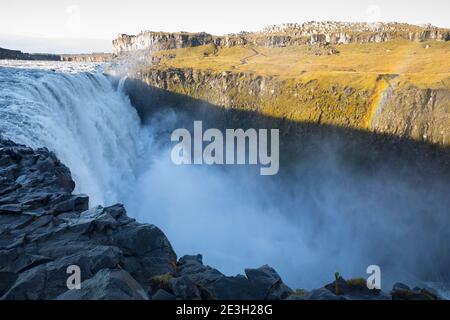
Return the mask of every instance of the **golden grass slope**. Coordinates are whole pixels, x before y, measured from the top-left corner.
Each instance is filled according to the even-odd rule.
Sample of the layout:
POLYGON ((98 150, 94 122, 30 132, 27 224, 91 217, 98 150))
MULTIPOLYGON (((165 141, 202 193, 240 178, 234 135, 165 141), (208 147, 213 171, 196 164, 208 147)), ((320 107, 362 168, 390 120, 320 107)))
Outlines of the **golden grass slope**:
POLYGON ((381 43, 351 44, 333 46, 340 52, 336 54, 329 54, 330 48, 306 45, 277 48, 269 48, 249 46, 239 46, 228 48, 218 48, 211 44, 197 47, 169 50, 156 52, 154 56, 161 59, 159 65, 163 67, 190 68, 203 70, 241 72, 248 72, 256 75, 273 76, 283 79, 300 79, 304 81, 315 79, 336 84, 342 84, 357 88, 373 88, 379 74, 398 74, 401 83, 409 83, 421 88, 436 88, 449 87, 450 71, 450 43, 437 41, 415 42, 404 40, 395 40, 381 43))

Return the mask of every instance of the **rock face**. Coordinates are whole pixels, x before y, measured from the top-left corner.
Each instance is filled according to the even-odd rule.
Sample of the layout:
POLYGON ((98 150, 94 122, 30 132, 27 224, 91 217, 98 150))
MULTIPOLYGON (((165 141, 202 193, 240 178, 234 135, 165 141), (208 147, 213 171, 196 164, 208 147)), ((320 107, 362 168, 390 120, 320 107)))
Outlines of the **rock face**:
POLYGON ((108 62, 112 60, 112 55, 107 53, 94 53, 90 54, 64 54, 60 56, 61 61, 85 62, 96 62, 100 63, 104 62, 108 62))
POLYGON ((176 255, 164 233, 154 225, 137 223, 134 219, 128 217, 122 205, 88 208, 88 196, 71 194, 75 185, 68 169, 47 149, 35 150, 0 138, 0 299, 57 299, 61 300, 98 299, 133 299, 137 300, 206 299, 382 299, 441 299, 438 295, 427 289, 416 288, 412 290, 404 285, 396 284, 391 294, 369 290, 364 285, 364 281, 354 282, 340 279, 340 294, 333 293, 334 283, 310 292, 295 292, 288 287, 274 269, 266 265, 256 269, 245 269, 245 275, 226 276, 216 269, 203 264, 201 255, 185 256, 177 260, 176 255), (69 290, 67 285, 71 266, 77 266, 80 271, 80 288, 69 290))
POLYGON ((386 82, 387 89, 380 93, 375 89, 368 88, 363 90, 341 85, 322 86, 318 81, 294 82, 270 76, 262 76, 249 73, 218 72, 186 68, 150 68, 133 76, 151 87, 158 88, 199 99, 227 109, 232 108, 258 112, 279 118, 323 124, 328 124, 346 127, 365 129, 381 133, 387 133, 446 146, 450 145, 450 132, 448 106, 450 95, 449 90, 420 88, 412 86, 398 89, 395 77, 385 80, 382 75, 378 81, 386 82), (372 102, 381 96, 377 105, 372 102))
POLYGON ((145 31, 135 35, 120 34, 113 42, 113 54, 117 56, 127 52, 141 50, 162 50, 178 48, 192 47, 212 43, 219 46, 228 47, 250 44, 265 47, 283 47, 291 45, 312 44, 338 44, 383 42, 398 39, 403 39, 413 41, 437 40, 444 41, 450 40, 450 30, 436 27, 429 25, 418 26, 401 23, 353 23, 331 22, 310 22, 301 24, 287 24, 268 26, 262 31, 254 33, 244 32, 221 36, 215 36, 205 33, 190 33, 184 32, 174 33, 145 31))
POLYGON ((189 33, 185 32, 173 33, 159 32, 145 31, 147 32, 142 32, 135 36, 133 35, 120 34, 117 39, 113 40, 113 54, 118 55, 122 53, 130 51, 143 50, 151 48, 154 50, 163 50, 179 48, 192 47, 212 43, 214 39, 212 35, 205 33, 189 33))
POLYGON ((0 143, 0 170, 1 174, 0 203, 0 293, 1 299, 89 299, 146 299, 149 286, 146 280, 154 276, 174 272, 176 267, 176 256, 169 242, 163 233, 154 225, 140 224, 128 217, 122 205, 88 208, 88 197, 83 195, 73 195, 74 183, 67 167, 60 163, 52 153, 45 149, 34 150, 3 140, 0 143), (68 277, 67 268, 72 265, 78 265, 81 271, 82 289, 68 292, 66 281, 68 277), (134 279, 140 279, 140 284, 134 279))
POLYGON ((326 22, 313 22, 315 21, 301 24, 292 23, 268 26, 263 30, 262 34, 287 34, 292 40, 306 39, 307 43, 313 44, 316 43, 326 43, 337 44, 381 42, 397 39, 403 39, 413 41, 418 41, 437 40, 446 41, 450 40, 450 30, 442 28, 438 28, 428 24, 419 26, 402 23, 356 23, 334 22, 330 21, 326 22))

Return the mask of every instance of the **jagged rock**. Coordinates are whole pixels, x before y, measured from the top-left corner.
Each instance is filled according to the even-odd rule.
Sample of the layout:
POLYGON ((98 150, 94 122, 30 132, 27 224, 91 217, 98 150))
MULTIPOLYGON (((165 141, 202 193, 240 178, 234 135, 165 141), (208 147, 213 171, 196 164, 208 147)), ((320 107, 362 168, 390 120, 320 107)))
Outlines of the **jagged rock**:
POLYGON ((68 199, 58 203, 53 207, 53 210, 57 213, 59 213, 71 211, 81 211, 88 210, 89 206, 89 197, 85 195, 73 195, 68 198, 68 199))
POLYGON ((113 236, 113 241, 125 251, 127 256, 137 257, 140 263, 142 276, 148 279, 153 276, 173 272, 176 264, 176 256, 172 248, 170 243, 160 229, 153 225, 146 224, 142 225, 137 223, 131 223, 126 225, 115 233, 113 236))
MULTIPOLYGON (((91 287, 107 288, 120 287, 119 283, 126 283, 132 288, 137 283, 127 272, 129 266, 131 271, 139 273, 144 280, 147 276, 163 274, 168 271, 173 271, 176 261, 176 257, 165 235, 155 226, 138 224, 126 215, 123 205, 115 205, 107 208, 99 207, 88 209, 88 195, 73 195, 74 184, 69 171, 54 155, 46 149, 35 150, 0 139, 0 169, 4 174, 1 179, 3 185, 0 200, 0 275, 3 280, 0 289, 2 299, 53 299, 66 291, 67 267, 74 264, 80 267, 82 280, 91 287), (111 270, 107 274, 98 272, 105 269, 111 270), (134 259, 135 264, 129 263, 129 259, 134 259)), ((120 295, 116 298, 140 298, 135 295, 120 295)), ((96 297, 111 297, 116 294, 111 288, 111 296, 106 293, 96 297)), ((77 298, 88 297, 92 292, 87 292, 77 298)), ((140 297, 146 298, 145 288, 140 297)))
POLYGON ((251 284, 259 294, 258 299, 267 299, 272 300, 279 299, 283 299, 290 295, 292 291, 289 287, 285 285, 276 271, 268 265, 265 265, 257 269, 245 269, 246 275, 251 284))
POLYGON ((270 26, 259 32, 246 32, 221 36, 216 36, 205 33, 196 33, 176 32, 178 33, 145 31, 135 35, 120 34, 113 42, 113 55, 118 56, 126 53, 140 51, 154 51, 198 46, 208 44, 213 44, 217 46, 231 47, 249 44, 266 47, 284 47, 292 45, 313 44, 339 44, 381 42, 397 39, 403 39, 413 41, 437 40, 444 41, 450 40, 450 30, 429 25, 420 26, 397 23, 354 23, 332 22, 309 22, 301 24, 285 24, 270 26))
POLYGON ((2 298, 7 299, 29 299, 30 289, 32 287, 32 299, 52 299, 67 289, 66 282, 68 276, 66 272, 68 267, 72 265, 80 266, 82 279, 90 278, 103 268, 117 268, 121 258, 119 249, 114 247, 96 246, 88 250, 82 251, 69 256, 65 256, 50 262, 38 265, 25 271, 20 273, 14 285, 6 292, 2 298))
POLYGON ((116 55, 129 51, 133 51, 145 49, 159 50, 163 50, 196 46, 211 43, 215 40, 210 34, 204 33, 189 33, 185 32, 171 33, 146 31, 135 36, 133 35, 120 34, 113 42, 113 54, 116 55))
POLYGON ((286 298, 293 291, 283 283, 280 277, 272 267, 265 265, 257 269, 245 269, 246 276, 240 275, 229 277, 224 275, 217 270, 208 266, 203 265, 201 255, 195 255, 191 256, 187 255, 179 259, 178 264, 178 276, 183 277, 187 277, 201 289, 203 289, 203 295, 207 295, 214 299, 269 299, 273 300, 286 298))
POLYGON ((435 291, 429 288, 423 288, 415 287, 414 289, 410 289, 407 285, 400 283, 395 283, 391 292, 392 300, 443 300, 443 298, 435 291))
POLYGON ((80 289, 69 290, 55 298, 58 300, 147 300, 149 299, 147 294, 140 284, 133 279, 130 274, 123 270, 102 269, 91 278, 85 281, 80 284, 80 289))
POLYGON ((175 296, 180 299, 189 300, 201 300, 201 294, 198 288, 195 284, 190 278, 186 276, 175 278, 170 279, 170 285, 175 296))
POLYGON ((151 300, 175 300, 176 298, 175 296, 166 291, 162 289, 158 289, 154 295, 152 296, 151 300))
POLYGON ((377 289, 369 289, 365 279, 359 279, 345 280, 340 276, 337 281, 338 283, 338 291, 336 295, 336 281, 326 285, 324 288, 328 290, 333 294, 344 300, 390 300, 391 298, 389 295, 382 291, 377 289))
POLYGON ((301 296, 299 295, 291 295, 286 299, 289 300, 343 300, 344 298, 336 295, 329 290, 325 288, 321 288, 310 291, 306 294, 301 296))
POLYGON ((208 284, 213 282, 225 276, 222 273, 212 267, 203 265, 202 259, 202 255, 198 254, 199 255, 186 255, 179 259, 178 264, 178 274, 181 276, 187 275, 194 282, 199 285, 203 286, 207 286, 208 284))

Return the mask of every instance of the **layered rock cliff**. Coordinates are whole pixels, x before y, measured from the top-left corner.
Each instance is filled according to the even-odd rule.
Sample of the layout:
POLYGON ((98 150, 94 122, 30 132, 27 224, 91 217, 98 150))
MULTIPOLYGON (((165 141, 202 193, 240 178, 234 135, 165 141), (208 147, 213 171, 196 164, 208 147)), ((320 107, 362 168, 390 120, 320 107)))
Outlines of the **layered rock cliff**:
POLYGON ((145 31, 147 32, 142 32, 137 35, 132 35, 120 34, 113 42, 113 55, 119 55, 122 53, 131 51, 152 49, 153 50, 160 50, 180 48, 191 47, 212 43, 215 39, 212 35, 205 33, 191 33, 183 32, 173 33, 159 32, 145 31))
POLYGON ((202 100, 220 107, 259 112, 264 115, 295 121, 334 125, 391 134, 446 146, 450 145, 450 65, 449 47, 450 31, 428 25, 420 26, 396 23, 381 23, 377 24, 357 23, 312 22, 303 24, 290 24, 267 27, 264 31, 218 37, 205 34, 173 34, 146 32, 135 36, 120 36, 114 43, 114 50, 119 62, 123 57, 125 69, 113 68, 108 72, 115 74, 125 74, 150 86, 202 100))
POLYGON ((112 60, 112 55, 107 53, 93 53, 91 54, 62 54, 60 57, 61 61, 82 62, 94 62, 101 63, 108 62, 112 60))
POLYGON ((404 39, 412 41, 420 41, 435 40, 446 41, 450 40, 450 29, 438 28, 431 25, 418 26, 400 23, 353 23, 331 22, 309 22, 301 24, 287 24, 268 26, 262 31, 253 33, 245 32, 220 36, 216 36, 205 33, 194 33, 182 32, 174 33, 145 31, 135 35, 120 34, 113 42, 113 54, 118 55, 131 51, 152 49, 157 50, 193 47, 208 44, 214 44, 218 46, 229 47, 241 45, 252 45, 266 47, 283 47, 291 45, 312 44, 338 44, 384 42, 396 39, 404 39))
POLYGON ((324 85, 318 80, 299 81, 279 79, 275 77, 260 76, 249 73, 217 72, 201 70, 172 68, 168 69, 154 68, 138 73, 135 77, 150 86, 193 97, 227 109, 254 111, 261 114, 294 121, 333 125, 367 130, 383 133, 388 133, 421 141, 427 141, 446 146, 450 145, 450 118, 449 111, 450 91, 446 89, 426 89, 410 85, 399 88, 395 78, 390 80, 382 76, 376 81, 387 86, 380 91, 381 84, 374 87, 363 89, 337 83, 324 85))

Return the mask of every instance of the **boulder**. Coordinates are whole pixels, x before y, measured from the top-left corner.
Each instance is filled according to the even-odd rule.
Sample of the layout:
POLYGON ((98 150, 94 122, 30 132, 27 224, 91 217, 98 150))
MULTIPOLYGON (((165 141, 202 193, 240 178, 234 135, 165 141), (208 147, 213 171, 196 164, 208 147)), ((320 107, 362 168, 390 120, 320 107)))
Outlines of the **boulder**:
POLYGON ((58 300, 149 300, 148 296, 144 289, 141 286, 130 274, 123 270, 102 269, 91 278, 82 282, 79 289, 68 290, 55 298, 58 300))
POLYGON ((284 284, 281 278, 275 270, 267 265, 265 265, 257 269, 245 269, 246 276, 250 282, 258 296, 257 299, 265 299, 274 300, 283 299, 289 296, 293 292, 290 288, 284 284))

